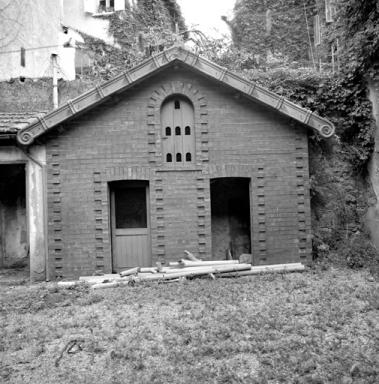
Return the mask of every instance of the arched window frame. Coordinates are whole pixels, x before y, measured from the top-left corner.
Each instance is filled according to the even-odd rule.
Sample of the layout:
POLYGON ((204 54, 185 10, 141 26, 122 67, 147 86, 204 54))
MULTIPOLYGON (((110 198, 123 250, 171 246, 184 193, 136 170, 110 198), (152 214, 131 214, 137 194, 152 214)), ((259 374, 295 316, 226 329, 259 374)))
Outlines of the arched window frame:
POLYGON ((190 99, 185 95, 179 94, 174 94, 165 98, 162 102, 160 110, 160 115, 162 130, 162 151, 163 163, 172 166, 187 166, 194 163, 196 154, 195 122, 195 110, 194 105, 190 99))

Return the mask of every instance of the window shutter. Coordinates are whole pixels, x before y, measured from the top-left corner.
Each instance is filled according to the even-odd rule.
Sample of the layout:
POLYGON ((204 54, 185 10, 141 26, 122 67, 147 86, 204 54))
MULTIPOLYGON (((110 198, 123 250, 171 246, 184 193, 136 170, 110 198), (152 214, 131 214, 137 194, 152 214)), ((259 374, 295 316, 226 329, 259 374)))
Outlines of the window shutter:
POLYGON ((125 0, 115 0, 114 3, 114 10, 117 11, 124 10, 125 8, 125 0))
POLYGON ((96 0, 83 0, 84 2, 84 12, 89 13, 96 13, 97 11, 97 5, 98 1, 96 0))
POLYGON ((186 97, 176 96, 170 98, 163 103, 161 107, 162 146, 162 151, 163 161, 172 165, 181 165, 191 163, 195 161, 195 153, 194 110, 192 103, 186 97))

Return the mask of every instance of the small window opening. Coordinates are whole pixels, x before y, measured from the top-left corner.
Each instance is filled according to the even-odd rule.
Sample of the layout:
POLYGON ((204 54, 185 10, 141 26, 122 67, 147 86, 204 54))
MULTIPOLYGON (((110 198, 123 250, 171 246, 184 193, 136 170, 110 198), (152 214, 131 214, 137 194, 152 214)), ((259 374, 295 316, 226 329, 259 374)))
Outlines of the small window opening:
POLYGON ((182 157, 181 153, 177 153, 176 156, 176 160, 177 162, 181 162, 182 161, 182 157))
POLYGON ((166 161, 168 162, 172 162, 172 154, 170 153, 169 152, 166 156, 166 161))
POLYGON ((189 152, 187 153, 186 154, 186 162, 191 162, 192 161, 192 157, 190 152, 189 152))
POLYGON ((180 109, 180 101, 179 100, 175 100, 174 103, 175 109, 180 109))
POLYGON ((191 128, 188 126, 186 126, 185 129, 185 135, 191 135, 191 128))
POLYGON ((165 131, 166 135, 167 136, 171 136, 171 128, 170 127, 166 127, 165 131))
POLYGON ((23 68, 24 67, 26 66, 25 55, 25 48, 23 47, 21 47, 20 54, 21 55, 20 58, 20 64, 23 68))
POLYGON ((175 135, 181 135, 181 130, 179 126, 178 125, 175 129, 175 135))

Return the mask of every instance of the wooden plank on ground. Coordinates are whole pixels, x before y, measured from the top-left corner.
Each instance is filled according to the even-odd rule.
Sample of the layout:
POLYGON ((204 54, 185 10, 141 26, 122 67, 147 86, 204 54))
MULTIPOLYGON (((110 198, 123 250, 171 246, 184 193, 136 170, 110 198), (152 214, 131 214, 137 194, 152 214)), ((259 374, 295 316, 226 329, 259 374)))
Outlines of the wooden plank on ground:
POLYGON ((136 268, 131 268, 127 270, 120 272, 120 276, 125 277, 125 276, 134 275, 138 273, 140 269, 139 267, 134 267, 136 268))
POLYGON ((227 277, 246 276, 260 274, 264 273, 295 272, 300 272, 305 270, 305 266, 300 263, 291 263, 289 264, 284 264, 272 265, 251 267, 251 269, 249 270, 233 272, 223 273, 219 274, 219 277, 227 277))

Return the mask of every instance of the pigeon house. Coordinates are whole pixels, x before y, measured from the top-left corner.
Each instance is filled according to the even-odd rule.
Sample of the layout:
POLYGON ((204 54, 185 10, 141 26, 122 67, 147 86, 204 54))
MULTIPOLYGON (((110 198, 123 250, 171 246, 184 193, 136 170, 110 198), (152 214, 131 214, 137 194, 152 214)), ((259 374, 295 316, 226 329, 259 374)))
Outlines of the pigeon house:
MULTIPOLYGON (((110 273, 137 266, 149 266, 179 259, 185 249, 205 260, 250 257, 253 265, 299 262, 311 262, 311 225, 308 160, 308 134, 315 131, 325 139, 334 135, 334 127, 329 121, 275 94, 184 48, 176 46, 149 58, 142 63, 66 103, 46 114, 35 116, 22 124, 0 144, 0 215, 10 217, 14 225, 0 229, 0 239, 20 239, 12 246, 29 258, 31 279, 37 280, 78 277, 100 271, 110 273), (12 179, 12 191, 7 187, 12 179)), ((4 250, 0 257, 7 257, 4 250)))

